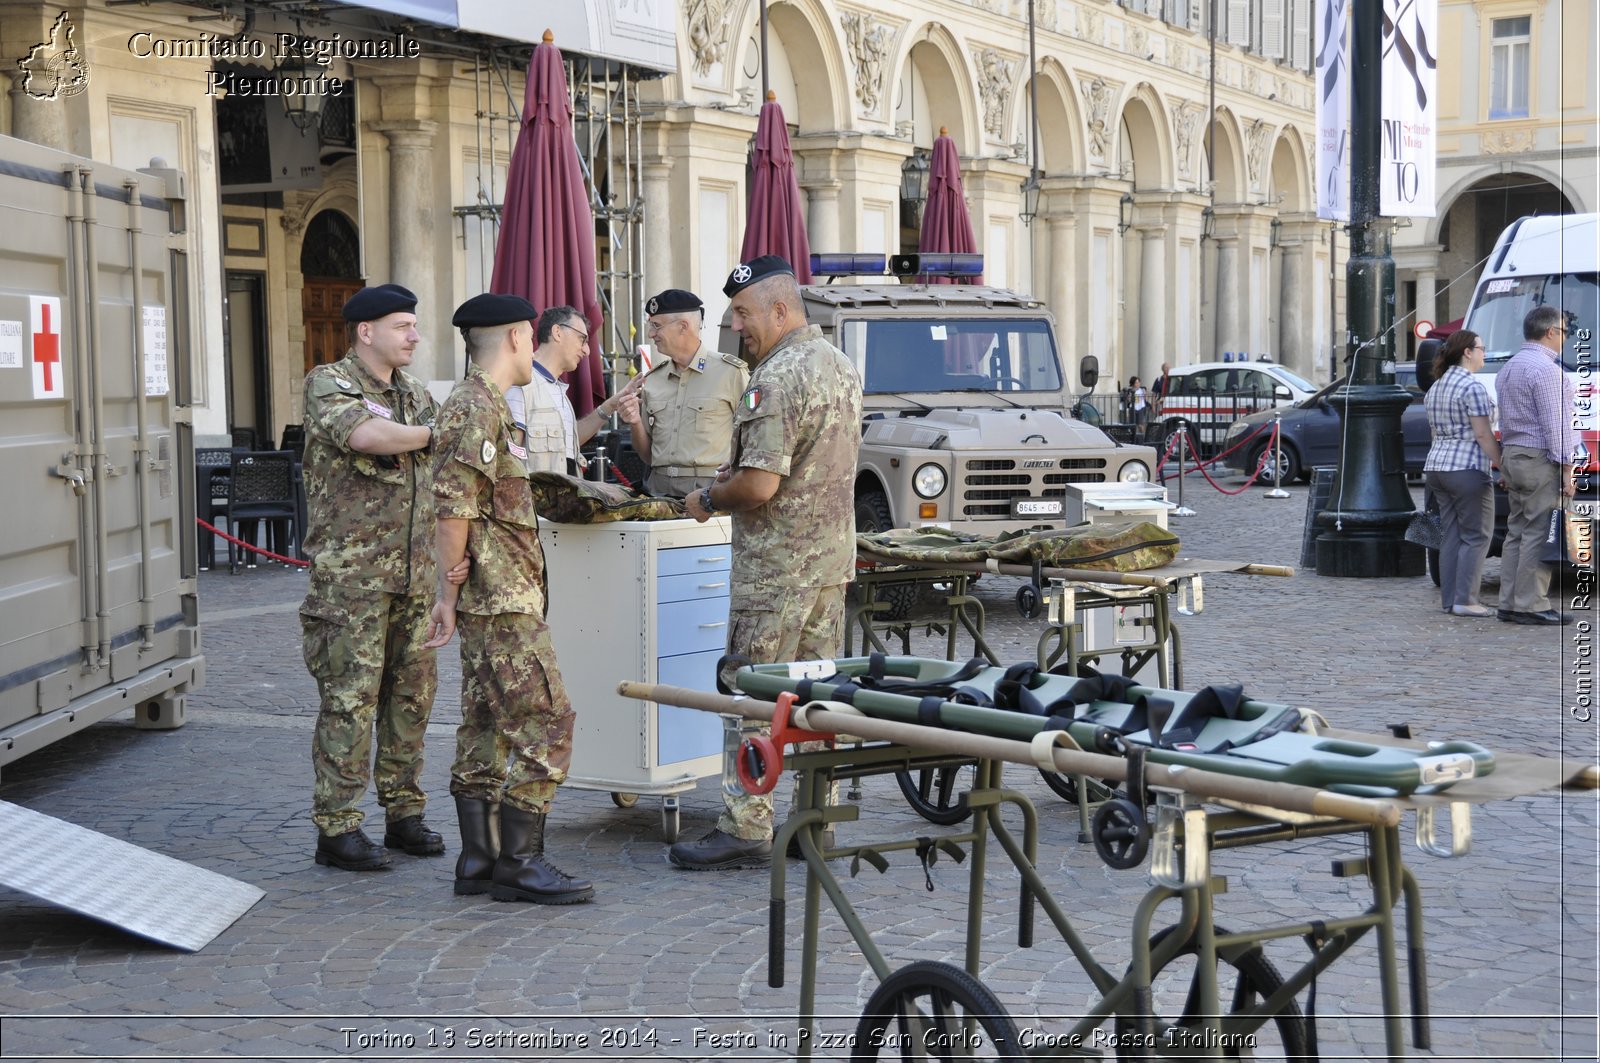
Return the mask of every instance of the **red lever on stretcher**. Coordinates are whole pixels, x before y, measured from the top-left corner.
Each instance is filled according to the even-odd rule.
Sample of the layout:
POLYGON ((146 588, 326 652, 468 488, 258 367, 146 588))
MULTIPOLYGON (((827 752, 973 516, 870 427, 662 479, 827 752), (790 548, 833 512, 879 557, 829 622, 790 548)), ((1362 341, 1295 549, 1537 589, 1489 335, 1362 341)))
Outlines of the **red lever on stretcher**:
POLYGON ((771 737, 764 735, 752 735, 742 741, 736 761, 736 770, 740 783, 749 793, 759 795, 771 792, 776 786, 782 771, 782 750, 786 745, 809 741, 832 741, 835 734, 805 730, 791 725, 790 716, 797 697, 794 692, 784 692, 778 696, 771 726, 771 737))

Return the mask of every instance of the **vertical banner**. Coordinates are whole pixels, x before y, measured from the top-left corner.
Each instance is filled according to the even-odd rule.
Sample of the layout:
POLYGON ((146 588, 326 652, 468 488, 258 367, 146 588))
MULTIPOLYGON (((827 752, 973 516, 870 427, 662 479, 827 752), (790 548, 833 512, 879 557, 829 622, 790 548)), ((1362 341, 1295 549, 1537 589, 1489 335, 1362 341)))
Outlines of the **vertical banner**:
POLYGON ((1315 69, 1316 173, 1317 216, 1325 220, 1348 221, 1350 180, 1349 112, 1351 79, 1349 61, 1350 0, 1316 0, 1316 25, 1319 32, 1315 69))
POLYGON ((1437 58, 1435 53, 1437 0, 1383 0, 1382 123, 1380 174, 1380 213, 1385 216, 1435 216, 1435 143, 1437 106, 1436 80, 1437 58))

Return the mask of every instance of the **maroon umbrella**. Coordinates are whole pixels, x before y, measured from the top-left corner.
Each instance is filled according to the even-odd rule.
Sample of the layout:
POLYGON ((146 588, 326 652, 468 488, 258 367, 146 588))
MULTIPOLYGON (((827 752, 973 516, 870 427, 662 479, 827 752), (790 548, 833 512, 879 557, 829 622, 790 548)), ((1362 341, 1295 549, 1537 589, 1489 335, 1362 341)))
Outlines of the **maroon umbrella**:
MULTIPOLYGON (((964 198, 957 151, 945 128, 941 127, 940 134, 934 142, 929 173, 928 190, 918 250, 925 253, 976 253, 977 246, 964 198)), ((958 283, 955 277, 928 277, 930 283, 958 283)), ((981 276, 970 279, 962 278, 965 283, 982 283, 981 276)))
POLYGON ((745 262, 766 254, 780 255, 793 265, 799 283, 811 283, 810 250, 801 213, 799 193, 785 120, 774 91, 769 90, 760 112, 754 147, 749 214, 740 259, 745 262))
POLYGON ((519 135, 509 164, 506 193, 491 285, 493 293, 521 295, 542 311, 553 306, 574 305, 588 321, 591 353, 566 379, 576 415, 582 418, 607 396, 600 350, 602 318, 596 290, 594 219, 581 171, 571 125, 571 108, 561 54, 548 29, 534 51, 527 81, 519 135))

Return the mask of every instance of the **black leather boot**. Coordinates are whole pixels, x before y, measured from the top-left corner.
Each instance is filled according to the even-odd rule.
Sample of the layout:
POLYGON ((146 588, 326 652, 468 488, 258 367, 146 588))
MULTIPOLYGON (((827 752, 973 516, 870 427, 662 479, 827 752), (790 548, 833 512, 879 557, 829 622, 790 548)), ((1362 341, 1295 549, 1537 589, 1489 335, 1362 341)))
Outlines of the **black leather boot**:
POLYGON ((387 849, 401 850, 410 855, 440 855, 446 850, 442 836, 428 827, 420 813, 388 823, 385 830, 384 845, 387 849))
POLYGON ((319 835, 314 857, 317 864, 352 871, 370 871, 388 867, 390 860, 388 853, 381 847, 377 845, 359 828, 335 836, 319 835))
POLYGON ((539 904, 562 905, 589 901, 594 891, 589 882, 569 876, 548 862, 544 856, 544 834, 546 814, 527 812, 502 803, 500 809, 501 850, 493 871, 490 896, 499 901, 528 901, 539 904))
POLYGON ((454 800, 458 818, 462 844, 455 870, 454 893, 458 895, 481 894, 489 891, 495 863, 500 849, 498 805, 485 801, 456 796, 454 800))

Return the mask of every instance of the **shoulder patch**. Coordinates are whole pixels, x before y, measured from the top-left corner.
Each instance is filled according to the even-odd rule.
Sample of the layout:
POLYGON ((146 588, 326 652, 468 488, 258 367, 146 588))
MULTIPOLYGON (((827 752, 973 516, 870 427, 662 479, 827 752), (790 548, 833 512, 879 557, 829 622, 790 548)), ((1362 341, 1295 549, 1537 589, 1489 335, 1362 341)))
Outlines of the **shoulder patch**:
POLYGON ((740 358, 734 355, 718 352, 719 356, 724 363, 739 369, 748 369, 746 363, 740 358))
POLYGON ((343 377, 334 374, 331 379, 343 390, 350 390, 353 386, 351 382, 343 377))
POLYGON ((495 445, 492 441, 485 439, 482 444, 481 451, 481 460, 486 465, 490 464, 494 460, 496 453, 495 445))
POLYGON ((759 409, 761 405, 763 396, 762 391, 759 387, 750 387, 744 393, 741 399, 741 405, 745 408, 753 412, 759 409))

